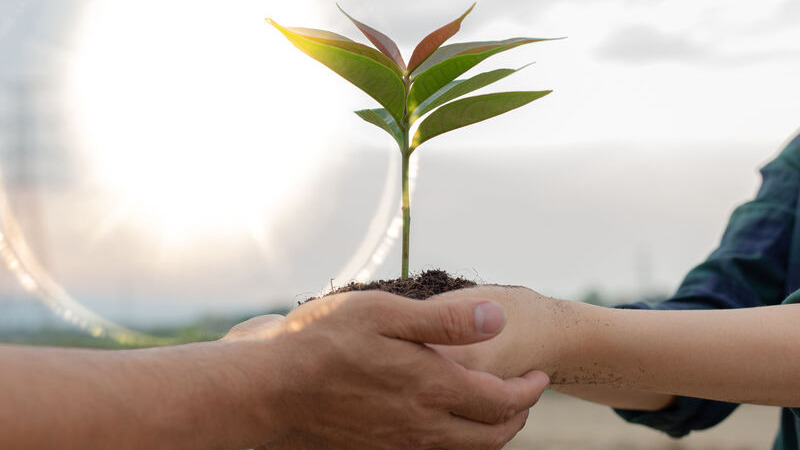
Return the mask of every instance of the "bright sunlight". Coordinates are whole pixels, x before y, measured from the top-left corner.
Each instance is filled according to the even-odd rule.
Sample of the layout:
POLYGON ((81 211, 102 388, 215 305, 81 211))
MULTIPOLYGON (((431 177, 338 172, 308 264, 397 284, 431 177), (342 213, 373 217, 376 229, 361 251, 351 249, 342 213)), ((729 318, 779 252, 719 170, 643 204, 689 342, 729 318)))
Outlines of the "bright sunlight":
POLYGON ((317 175, 320 169, 319 152, 329 149, 325 124, 314 123, 312 133, 303 117, 302 86, 317 82, 316 77, 298 71, 293 86, 274 86, 276 62, 291 50, 264 24, 265 13, 257 2, 210 2, 145 0, 134 2, 91 2, 79 26, 76 61, 70 77, 77 123, 94 181, 120 199, 117 211, 110 214, 114 220, 132 221, 169 243, 184 242, 203 236, 248 232, 261 241, 267 236, 270 223, 303 187, 303 180, 317 175))

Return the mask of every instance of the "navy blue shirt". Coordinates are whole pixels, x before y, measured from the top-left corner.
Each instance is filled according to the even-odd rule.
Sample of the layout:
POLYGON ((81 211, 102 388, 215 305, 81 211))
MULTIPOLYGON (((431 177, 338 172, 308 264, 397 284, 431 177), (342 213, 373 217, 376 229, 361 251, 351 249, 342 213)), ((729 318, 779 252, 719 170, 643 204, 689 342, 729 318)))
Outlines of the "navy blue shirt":
MULTIPOLYGON (((657 304, 638 303, 621 307, 674 310, 743 308, 800 302, 800 164, 800 135, 792 140, 778 157, 761 170, 763 181, 756 198, 738 207, 732 215, 719 247, 701 264, 690 271, 673 297, 657 304)), ((727 417, 739 405, 730 403, 685 397, 678 397, 674 405, 664 411, 652 412, 616 410, 627 421, 659 429, 674 437, 681 437, 692 431, 712 427, 727 417)), ((775 440, 774 450, 800 450, 798 439, 800 432, 800 410, 784 408, 782 412, 779 434, 775 440)))

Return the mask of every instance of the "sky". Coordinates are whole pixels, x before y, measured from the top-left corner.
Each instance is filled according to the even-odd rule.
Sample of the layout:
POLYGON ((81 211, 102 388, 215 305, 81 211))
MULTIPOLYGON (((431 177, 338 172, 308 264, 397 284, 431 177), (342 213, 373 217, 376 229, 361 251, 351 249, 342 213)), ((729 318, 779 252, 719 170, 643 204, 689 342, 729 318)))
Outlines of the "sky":
MULTIPOLYGON (((505 146, 521 145, 518 135, 522 121, 535 124, 535 144, 586 143, 613 140, 710 140, 781 139, 795 127, 793 102, 785 100, 798 92, 792 74, 800 57, 800 11, 793 0, 741 1, 702 0, 688 4, 664 1, 601 0, 597 1, 562 0, 558 1, 498 1, 479 3, 465 22, 457 39, 470 40, 499 39, 512 36, 558 37, 567 36, 567 40, 525 46, 486 63, 493 67, 520 67, 520 63, 537 62, 533 67, 508 80, 508 87, 527 89, 554 89, 556 94, 525 112, 477 127, 473 130, 505 146)), ((349 2, 341 2, 352 14, 397 38, 406 56, 426 32, 457 16, 470 3, 436 2, 349 2)), ((311 24, 357 35, 357 30, 324 2, 301 2, 330 13, 311 24)), ((449 137, 447 144, 460 147, 489 140, 477 140, 468 132, 449 137)), ((287 11, 280 20, 288 24, 307 22, 300 11, 287 11)))
MULTIPOLYGON (((45 270, 72 296, 103 316, 132 324, 215 311, 256 310, 289 305, 334 281, 341 284, 367 266, 375 278, 392 278, 400 271, 397 245, 381 249, 397 207, 397 152, 389 138, 354 115, 353 110, 375 107, 372 99, 296 49, 262 20, 269 16, 284 25, 327 29, 366 42, 332 2, 315 0, 229 2, 158 0, 119 3, 84 0, 0 0, 0 85, 35 79, 53 87, 46 95, 64 129, 56 139, 80 170, 73 185, 29 189, 7 184, 16 215, 45 270)), ((416 189, 412 206, 412 271, 436 267, 488 282, 525 285, 552 296, 577 299, 593 288, 619 300, 650 293, 668 294, 717 244, 731 210, 756 193, 759 169, 800 126, 800 26, 800 8, 795 0, 669 2, 616 0, 480 1, 451 42, 528 37, 563 37, 567 39, 527 45, 489 59, 471 72, 536 63, 484 91, 554 89, 552 95, 504 116, 438 137, 418 149, 416 189)), ((339 4, 353 16, 395 38, 407 58, 421 37, 466 11, 471 2, 343 0, 339 4)), ((10 144, 9 132, 0 130, 0 143, 10 144)), ((36 164, 48 165, 44 151, 36 164)))

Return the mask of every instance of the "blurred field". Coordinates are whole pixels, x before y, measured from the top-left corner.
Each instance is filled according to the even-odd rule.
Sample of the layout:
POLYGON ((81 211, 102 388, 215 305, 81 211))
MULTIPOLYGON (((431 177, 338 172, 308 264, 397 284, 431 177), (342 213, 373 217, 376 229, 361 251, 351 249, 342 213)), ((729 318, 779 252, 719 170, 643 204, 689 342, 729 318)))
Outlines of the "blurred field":
POLYGON ((533 410, 525 428, 506 448, 512 450, 703 450, 768 450, 777 431, 779 415, 779 408, 747 405, 741 406, 725 421, 713 429, 694 433, 682 439, 673 439, 665 434, 643 427, 626 423, 608 408, 579 400, 553 392, 547 392, 533 410))

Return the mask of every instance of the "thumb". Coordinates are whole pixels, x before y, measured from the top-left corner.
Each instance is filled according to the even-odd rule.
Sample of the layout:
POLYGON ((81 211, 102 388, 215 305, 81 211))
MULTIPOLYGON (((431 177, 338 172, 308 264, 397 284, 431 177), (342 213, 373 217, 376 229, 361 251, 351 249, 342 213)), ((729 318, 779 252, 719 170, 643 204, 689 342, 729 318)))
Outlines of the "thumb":
POLYGON ((502 330, 506 321, 506 313, 501 305, 492 301, 476 299, 454 299, 431 301, 422 301, 405 299, 395 300, 386 305, 392 309, 384 312, 380 331, 384 336, 422 343, 448 345, 461 345, 479 342, 492 338, 502 330))

